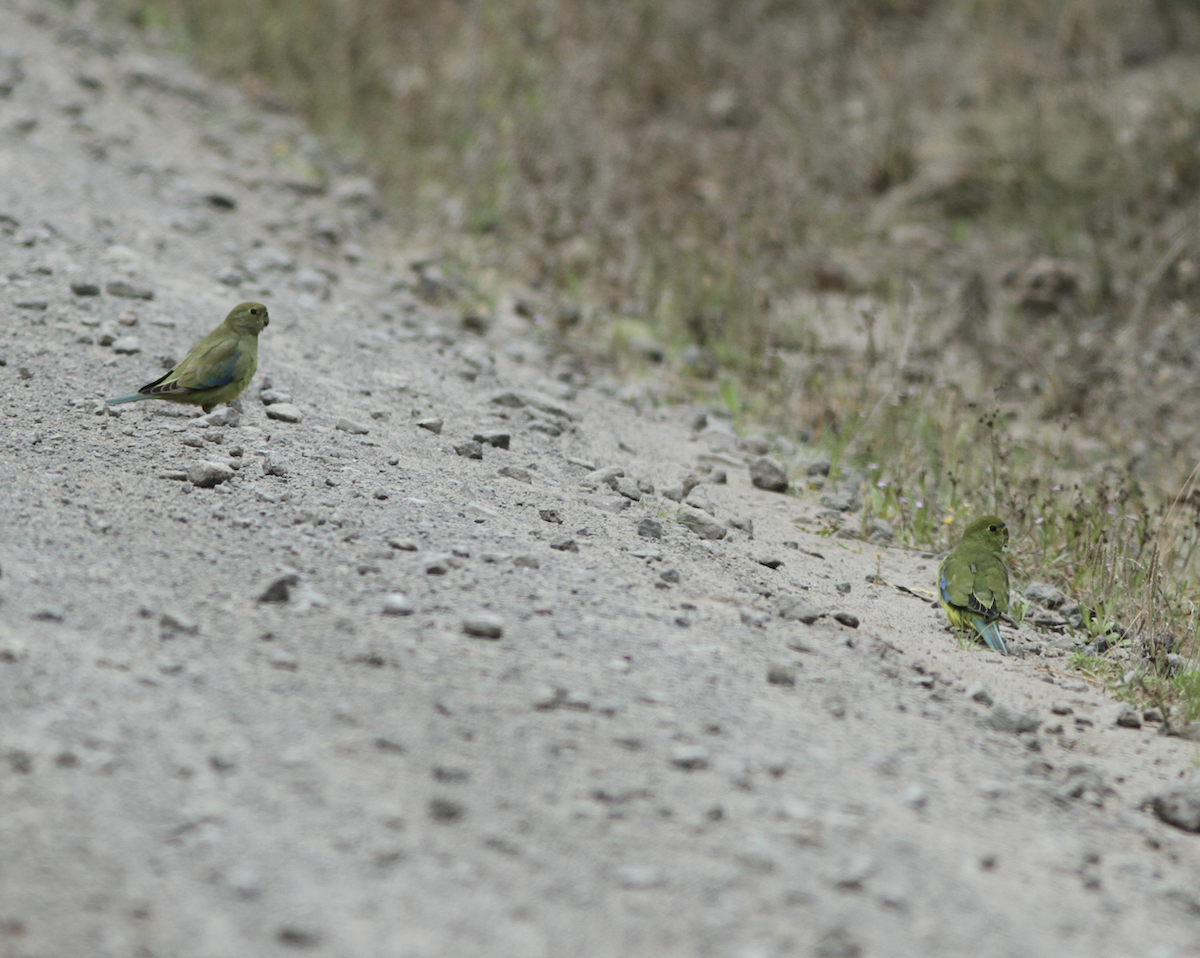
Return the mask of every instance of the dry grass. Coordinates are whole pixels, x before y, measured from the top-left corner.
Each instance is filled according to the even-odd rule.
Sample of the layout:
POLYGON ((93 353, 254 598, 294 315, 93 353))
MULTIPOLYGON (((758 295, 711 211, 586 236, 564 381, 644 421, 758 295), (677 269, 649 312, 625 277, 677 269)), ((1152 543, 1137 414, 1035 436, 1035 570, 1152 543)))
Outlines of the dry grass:
POLYGON ((999 510, 1021 531, 1014 555, 1019 581, 1046 577, 1072 590, 1093 637, 1117 621, 1133 636, 1166 631, 1191 639, 1199 513, 1188 477, 1199 455, 1200 374, 1192 313, 1200 306, 1200 69, 1200 10, 1184 0, 746 0, 426 0, 107 0, 130 19, 165 28, 209 69, 289 102, 343 149, 368 158, 387 189, 396 223, 451 238, 467 264, 486 264, 561 298, 595 306, 573 335, 620 346, 636 317, 659 338, 685 384, 716 399, 717 385, 701 380, 708 363, 679 363, 686 347, 713 357, 721 376, 735 376, 738 417, 768 423, 869 472, 876 495, 867 508, 895 521, 909 544, 942 547, 970 511, 999 510))

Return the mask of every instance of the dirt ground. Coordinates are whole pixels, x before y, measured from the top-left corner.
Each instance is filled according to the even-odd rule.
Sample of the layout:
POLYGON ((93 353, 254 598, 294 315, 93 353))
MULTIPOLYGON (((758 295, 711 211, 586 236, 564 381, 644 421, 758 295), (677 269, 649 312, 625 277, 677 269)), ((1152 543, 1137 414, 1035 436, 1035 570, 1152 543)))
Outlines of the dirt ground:
POLYGON ((959 645, 918 592, 930 593, 936 558, 818 533, 819 492, 782 495, 751 486, 748 449, 715 417, 696 430, 696 410, 656 406, 647 388, 544 359, 535 322, 509 301, 471 328, 435 302, 447 283, 434 256, 400 255, 373 219, 371 185, 349 170, 321 183, 309 161, 317 147, 294 119, 262 109, 58 5, 0 1, 0 954, 4 958, 71 956, 570 956, 1142 956, 1200 956, 1200 837, 1159 822, 1145 800, 1190 777, 1196 744, 1115 723, 1119 705, 1066 671, 1055 637, 1008 629, 1013 658, 959 645), (266 302, 272 317, 240 419, 150 401, 106 410, 99 399, 136 390, 245 299, 266 302), (664 494, 690 473, 700 478, 689 514, 664 494))

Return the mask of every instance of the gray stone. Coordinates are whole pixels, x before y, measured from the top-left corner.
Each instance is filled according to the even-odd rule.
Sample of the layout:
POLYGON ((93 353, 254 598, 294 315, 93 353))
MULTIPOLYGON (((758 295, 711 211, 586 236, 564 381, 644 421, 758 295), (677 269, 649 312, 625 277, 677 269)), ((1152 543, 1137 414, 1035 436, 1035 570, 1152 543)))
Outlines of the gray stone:
POLYGON ((113 341, 111 348, 115 353, 130 355, 138 353, 141 351, 140 339, 135 336, 122 336, 113 341))
POLYGON ((265 603, 280 603, 290 601, 291 591, 299 582, 299 577, 293 573, 288 573, 277 577, 266 586, 258 596, 258 601, 265 603))
POLYGON ((299 423, 303 420, 304 416, 303 412, 296 406, 290 403, 276 403, 266 407, 266 414, 268 418, 279 421, 289 423, 299 423))
POLYGON ((209 488, 232 479, 234 475, 234 471, 230 466, 223 463, 211 461, 200 461, 189 465, 187 472, 187 478, 193 485, 205 488, 209 488))
POLYGON ((686 770, 698 770, 707 768, 710 761, 710 754, 707 748, 699 745, 679 744, 672 747, 670 754, 670 763, 675 767, 686 770))
POLYGON ((789 688, 795 686, 796 676, 795 669, 787 665, 778 663, 774 663, 768 666, 767 677, 768 684, 783 686, 789 688))
POLYGON ((583 477, 580 484, 588 488, 594 489, 605 486, 615 489, 617 479, 625 475, 624 470, 616 466, 609 466, 594 470, 583 477))
POLYGON ((691 491, 683 501, 684 505, 693 509, 701 510, 711 516, 715 516, 716 509, 709 496, 702 486, 697 486, 691 491))
POLYGON ((994 699, 991 693, 983 683, 977 681, 968 685, 964 691, 964 695, 970 700, 989 708, 994 704, 994 699))
POLYGON ((720 524, 709 514, 696 508, 687 507, 680 510, 676 517, 678 522, 703 539, 720 539, 725 537, 727 533, 726 528, 720 524))
POLYGON ((499 469, 497 474, 502 477, 506 477, 532 485, 532 477, 529 471, 518 467, 506 466, 499 469))
POLYGON ((442 418, 432 417, 421 419, 416 421, 416 425, 421 428, 425 429, 436 434, 440 434, 444 424, 442 418))
POLYGON ((511 435, 508 431, 492 430, 485 430, 474 434, 473 439, 478 442, 492 446, 496 448, 507 449, 510 447, 511 435))
POLYGON ((756 556, 756 560, 759 564, 771 569, 778 569, 784 565, 784 561, 778 556, 770 554, 756 556))
POLYGON ((857 628, 860 623, 859 618, 852 613, 845 611, 837 611, 832 614, 833 619, 839 623, 849 628, 857 628))
POLYGON ((804 598, 792 595, 780 595, 777 605, 778 614, 781 618, 797 621, 810 625, 820 618, 823 614, 804 598))
POLYGON ((335 429, 354 435, 367 435, 370 431, 369 427, 354 421, 344 418, 339 418, 335 424, 335 429))
POLYGON ((642 497, 642 493, 637 482, 629 477, 622 476, 618 478, 615 483, 615 489, 620 495, 624 496, 632 501, 640 501, 642 497))
POLYGON ((999 731, 1014 733, 1035 732, 1041 723, 1037 718, 1006 703, 997 703, 992 708, 987 717, 987 724, 999 731))
POLYGON ((637 529, 638 535, 645 538, 657 539, 661 539, 663 535, 663 525, 659 520, 647 517, 642 519, 638 524, 637 529))
POLYGON ((453 446, 454 450, 459 456, 471 459, 483 460, 483 451, 482 444, 473 440, 459 442, 453 446))
POLYGON ((116 297, 149 300, 154 299, 154 292, 148 288, 136 286, 126 281, 118 280, 107 283, 105 289, 108 294, 116 297))
POLYGON ((411 615, 415 610, 414 604, 410 598, 401 593, 393 593, 384 597, 382 612, 386 615, 399 616, 411 615))
POLYGON ((1114 724, 1119 727, 1139 729, 1143 726, 1142 718, 1138 713, 1128 705, 1121 705, 1117 710, 1114 719, 1114 724))
POLYGON ((595 494, 587 498, 587 504, 602 511, 616 514, 626 510, 631 506, 631 500, 619 495, 595 494))
POLYGON ((751 462, 749 468, 752 485, 757 488, 775 492, 786 492, 788 488, 788 480, 786 472, 781 464, 771 457, 763 456, 751 462))
POLYGON ((264 388, 259 392, 260 401, 265 405, 270 405, 282 403, 292 403, 292 398, 289 394, 270 388, 264 388))
POLYGON ((463 621, 462 626, 464 633, 473 637, 495 640, 502 636, 504 627, 504 621, 502 617, 494 612, 480 611, 467 616, 463 621))
POLYGON ((1193 832, 1200 832, 1200 784, 1194 781, 1183 787, 1176 788, 1154 797, 1152 803, 1153 812, 1163 821, 1181 829, 1193 832))
POLYGON ((1057 609, 1065 603, 1066 599, 1065 595, 1056 587, 1040 581, 1032 581, 1025 590, 1025 596, 1033 602, 1047 609, 1057 609))
POLYGON ((567 537, 553 539, 549 544, 551 548, 560 551, 567 551, 575 553, 579 552, 578 544, 573 538, 567 537))
POLYGON ((287 464, 269 453, 263 460, 263 474, 273 476, 284 478, 289 475, 289 468, 287 464))

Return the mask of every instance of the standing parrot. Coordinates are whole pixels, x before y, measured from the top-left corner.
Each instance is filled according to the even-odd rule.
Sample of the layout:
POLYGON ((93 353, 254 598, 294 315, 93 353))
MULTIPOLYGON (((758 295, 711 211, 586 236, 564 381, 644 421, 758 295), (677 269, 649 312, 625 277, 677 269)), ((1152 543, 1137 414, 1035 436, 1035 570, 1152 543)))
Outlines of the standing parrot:
POLYGON ((974 629, 992 649, 1004 655, 1009 653, 995 623, 1009 607, 1009 578, 1002 554, 1009 537, 1005 521, 995 516, 985 516, 970 522, 958 546, 943 560, 938 569, 938 587, 942 607, 952 625, 963 630, 974 629))
POLYGON ((267 308, 262 303, 244 302, 234 308, 220 326, 194 345, 181 362, 159 378, 143 386, 135 393, 105 400, 110 405, 150 399, 158 399, 201 406, 206 414, 219 404, 233 400, 244 390, 254 376, 257 366, 258 335, 269 323, 267 308))

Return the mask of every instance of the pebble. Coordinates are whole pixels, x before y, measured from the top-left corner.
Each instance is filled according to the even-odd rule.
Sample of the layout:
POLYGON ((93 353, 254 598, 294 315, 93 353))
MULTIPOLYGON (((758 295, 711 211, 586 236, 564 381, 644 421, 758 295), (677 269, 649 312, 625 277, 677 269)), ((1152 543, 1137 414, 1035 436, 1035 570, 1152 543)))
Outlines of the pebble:
POLYGON ((465 815, 466 811, 465 806, 456 801, 442 797, 434 797, 429 801, 428 810, 430 818, 439 823, 448 824, 460 821, 465 815))
POLYGON ((773 685, 777 685, 789 688, 794 687, 796 679, 795 669, 790 666, 783 664, 776 663, 769 665, 767 673, 767 682, 773 685))
POLYGON ((762 554, 756 557, 756 561, 760 564, 770 569, 778 569, 784 565, 784 561, 778 556, 771 554, 762 554))
POLYGON ((117 280, 107 283, 105 289, 108 294, 115 297, 148 300, 153 300, 154 292, 148 288, 136 286, 126 281, 117 280))
POLYGON ((700 745, 679 744, 671 748, 670 755, 670 763, 675 767, 686 770, 698 770, 707 768, 710 762, 710 754, 708 749, 700 745))
POLYGON ((354 435, 367 435, 370 431, 369 427, 360 423, 344 418, 339 418, 335 424, 335 429, 354 435))
POLYGON ((564 520, 561 514, 558 510, 552 509, 540 509, 538 514, 542 520, 551 523, 562 524, 564 520))
POLYGON ((536 569, 540 568, 540 558, 532 554, 524 554, 514 557, 514 563, 515 567, 536 569))
POLYGON ((420 545, 414 540, 410 538, 393 537, 386 539, 387 543, 391 548, 403 551, 417 551, 420 545))
POLYGON ((746 532, 749 536, 753 537, 754 529, 752 518, 740 515, 729 518, 726 523, 729 528, 736 529, 746 532))
POLYGON ((1035 717, 1005 703, 997 703, 992 708, 987 718, 987 724, 993 728, 1005 732, 1018 733, 1032 732, 1036 731, 1041 722, 1035 717))
POLYGON ((482 611, 471 614, 463 620, 462 627, 465 634, 478 638, 493 639, 498 639, 503 635, 504 621, 500 615, 490 612, 482 611))
POLYGON ((78 296, 85 297, 96 296, 100 295, 101 290, 98 284, 90 282, 74 282, 69 285, 72 293, 78 296))
POLYGON ((292 399, 291 395, 271 388, 264 388, 259 392, 260 401, 265 405, 273 405, 283 403, 291 403, 292 399))
POLYGON ((230 466, 223 463, 211 461, 200 461, 189 465, 187 472, 187 478, 193 485, 205 488, 210 488, 234 478, 234 471, 230 466))
POLYGON ((587 499, 587 504, 602 511, 617 514, 630 507, 632 501, 620 495, 612 495, 594 494, 587 499))
POLYGON ((473 435, 473 440, 482 444, 490 445, 496 448, 505 449, 510 449, 511 433, 497 430, 487 430, 478 432, 473 435))
POLYGON ((639 483, 629 477, 622 476, 618 478, 615 483, 615 489, 621 495, 633 501, 640 501, 642 497, 642 491, 639 486, 639 483))
MULTIPOLYGON (((701 538, 708 540, 723 539, 727 533, 727 529, 716 521, 711 515, 699 509, 688 507, 684 507, 676 516, 677 521, 701 538)), ((628 503, 628 499, 623 501, 628 503)))
POLYGON ((1114 719, 1114 724, 1119 727, 1136 729, 1140 729, 1143 723, 1142 718, 1134 709, 1127 705, 1121 705, 1117 710, 1114 719))
POLYGON ((1200 832, 1200 784, 1193 775, 1192 781, 1185 786, 1173 789, 1154 797, 1152 804, 1153 811, 1164 822, 1187 831, 1200 832))
POLYGON ((294 404, 281 402, 272 404, 267 406, 266 413, 267 417, 271 419, 289 423, 299 423, 303 420, 304 416, 303 412, 294 404))
POLYGON ((141 352, 140 339, 135 336, 122 336, 113 341, 111 347, 114 352, 119 354, 132 355, 141 352))
POLYGON ((834 620, 843 625, 849 628, 858 628, 860 621, 857 616, 849 612, 843 611, 838 611, 833 613, 834 620))
POLYGON ((678 584, 681 580, 680 572, 676 569, 672 568, 661 571, 659 578, 664 582, 671 584, 678 584))
POLYGON ((625 476, 624 470, 616 466, 609 466, 592 471, 581 480, 581 485, 594 489, 604 485, 615 489, 617 479, 625 476))
POLYGON ((290 601, 291 591, 299 582, 299 577, 293 573, 287 573, 276 578, 258 595, 258 601, 266 603, 280 603, 290 601))
POLYGON ((444 575, 452 568, 457 568, 460 564, 451 553, 433 553, 424 557, 422 565, 426 574, 433 575, 444 575))
POLYGON ((483 448, 480 442, 473 440, 459 442, 453 446, 454 450, 459 456, 471 459, 483 460, 483 448))
POLYGON ((765 628, 770 617, 768 613, 762 610, 746 606, 742 606, 739 610, 740 621, 744 624, 756 628, 765 628))
POLYGON ((552 540, 549 544, 551 548, 560 551, 567 551, 577 553, 579 552, 578 544, 575 539, 568 537, 562 537, 552 540))
POLYGON ((716 512, 715 506, 705 490, 702 486, 697 486, 689 493, 683 501, 683 504, 688 507, 701 510, 707 513, 711 516, 715 516, 716 512))
POLYGON ((657 539, 661 539, 663 535, 663 525, 659 520, 647 517, 643 519, 638 523, 637 530, 638 535, 645 538, 657 539))
POLYGON ((195 620, 178 610, 170 610, 162 613, 159 621, 161 628, 169 632, 194 635, 199 633, 199 625, 195 620))
POLYGON ((852 587, 851 583, 847 581, 836 583, 835 588, 839 593, 847 594, 851 592, 852 587))
POLYGON ((994 699, 991 693, 983 683, 977 681, 968 685, 964 691, 964 695, 970 700, 990 708, 994 703, 994 699))
POLYGON ((263 474, 273 476, 284 478, 289 475, 289 468, 287 464, 279 459, 271 455, 266 455, 263 460, 263 474))
POLYGON ((767 456, 761 456, 750 463, 749 467, 751 482, 754 487, 768 491, 779 492, 786 492, 788 488, 788 481, 786 472, 781 464, 776 460, 767 456))
POLYGON ((498 470, 498 475, 526 483, 532 484, 532 477, 529 471, 520 467, 505 466, 498 470))
POLYGON ((386 615, 401 616, 411 615, 415 610, 415 606, 411 599, 401 593, 392 593, 384 597, 382 612, 386 615))
POLYGON ((785 619, 799 621, 810 625, 823 615, 810 603, 802 597, 790 595, 782 595, 778 601, 777 608, 779 616, 785 619))

